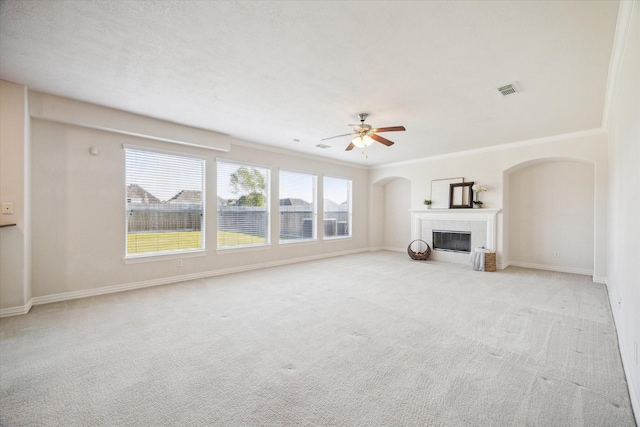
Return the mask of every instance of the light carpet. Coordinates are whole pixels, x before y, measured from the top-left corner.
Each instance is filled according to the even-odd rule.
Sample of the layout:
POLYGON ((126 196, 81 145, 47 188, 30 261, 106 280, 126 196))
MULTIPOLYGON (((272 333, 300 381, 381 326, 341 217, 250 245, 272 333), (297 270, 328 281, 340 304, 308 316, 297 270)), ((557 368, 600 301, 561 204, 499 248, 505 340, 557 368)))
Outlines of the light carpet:
POLYGON ((404 254, 383 251, 346 256, 34 307, 28 315, 0 319, 0 425, 192 425, 259 426, 311 425, 331 426, 635 426, 617 343, 616 335, 604 285, 592 283, 589 277, 511 267, 494 273, 473 271, 470 266, 431 261, 414 261, 404 254))

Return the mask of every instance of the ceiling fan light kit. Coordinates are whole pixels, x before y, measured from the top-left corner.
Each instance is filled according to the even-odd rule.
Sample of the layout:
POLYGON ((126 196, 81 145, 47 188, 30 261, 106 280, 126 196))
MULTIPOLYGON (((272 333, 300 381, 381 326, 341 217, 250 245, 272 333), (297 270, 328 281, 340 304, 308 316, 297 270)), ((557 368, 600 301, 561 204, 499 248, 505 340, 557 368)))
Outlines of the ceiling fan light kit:
POLYGON ((375 140, 383 144, 383 145, 390 146, 395 143, 376 134, 380 132, 405 131, 404 126, 397 126, 378 128, 372 128, 372 126, 364 123, 369 114, 365 113, 362 113, 357 116, 361 123, 359 124, 351 124, 347 126, 354 126, 354 132, 322 139, 322 141, 344 136, 355 136, 347 147, 345 151, 349 151, 356 147, 359 148, 365 148, 371 146, 375 140))
POLYGON ((352 141, 351 141, 355 147, 360 148, 365 148, 370 146, 374 141, 369 135, 363 135, 355 137, 352 141))

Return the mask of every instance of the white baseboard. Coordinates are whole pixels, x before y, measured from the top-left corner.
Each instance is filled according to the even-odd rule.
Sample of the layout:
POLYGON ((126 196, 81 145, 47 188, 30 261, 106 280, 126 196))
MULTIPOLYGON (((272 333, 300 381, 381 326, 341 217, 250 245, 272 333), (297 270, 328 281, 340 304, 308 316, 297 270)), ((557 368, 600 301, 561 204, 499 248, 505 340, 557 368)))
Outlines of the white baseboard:
POLYGON ((407 250, 407 248, 398 248, 383 246, 385 247, 380 248, 380 250, 390 251, 397 252, 406 252, 407 250))
MULTIPOLYGON (((204 278, 254 270, 328 258, 370 251, 368 249, 362 249, 352 250, 295 258, 281 260, 257 264, 253 264, 230 268, 176 276, 154 279, 143 281, 97 288, 56 294, 36 297, 32 298, 32 305, 38 305, 101 295, 131 290, 204 278)), ((26 314, 26 312, 16 312, 7 316, 11 315, 26 314)))
POLYGON ((616 331, 617 339, 623 367, 623 369, 628 387, 632 409, 635 417, 636 425, 640 426, 640 390, 636 390, 634 384, 630 375, 630 371, 628 367, 632 366, 630 361, 627 357, 625 351, 625 344, 619 331, 618 307, 615 307, 611 299, 611 295, 609 291, 609 287, 607 285, 607 291, 609 302, 613 317, 614 323, 614 327, 616 331))
POLYGON ((607 277, 595 276, 593 276, 593 282, 602 284, 606 284, 607 282, 607 277))
POLYGON ((593 276, 593 270, 575 268, 547 265, 514 261, 510 261, 509 265, 526 268, 545 270, 576 274, 582 275, 586 275, 593 276))
POLYGON ((33 300, 31 298, 26 304, 22 306, 18 306, 0 309, 0 318, 5 317, 27 314, 31 309, 33 304, 33 300))

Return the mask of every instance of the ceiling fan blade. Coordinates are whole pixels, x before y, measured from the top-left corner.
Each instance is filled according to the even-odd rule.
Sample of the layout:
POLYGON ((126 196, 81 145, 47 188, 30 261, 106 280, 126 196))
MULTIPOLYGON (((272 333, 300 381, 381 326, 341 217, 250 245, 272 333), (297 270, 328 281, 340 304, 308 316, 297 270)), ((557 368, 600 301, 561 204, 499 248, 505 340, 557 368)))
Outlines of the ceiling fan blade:
POLYGON ((404 131, 406 130, 404 126, 394 126, 392 127, 386 127, 373 129, 372 132, 383 132, 400 131, 404 131))
POLYGON ((330 137, 322 139, 320 140, 323 141, 335 138, 351 135, 356 135, 356 133, 346 133, 348 134, 344 134, 330 137))
POLYGON ((347 147, 345 151, 348 151, 352 150, 355 146, 352 141, 347 147))
POLYGON ((379 142, 387 146, 390 146, 394 144, 394 142, 375 134, 370 134, 369 136, 374 140, 379 142))

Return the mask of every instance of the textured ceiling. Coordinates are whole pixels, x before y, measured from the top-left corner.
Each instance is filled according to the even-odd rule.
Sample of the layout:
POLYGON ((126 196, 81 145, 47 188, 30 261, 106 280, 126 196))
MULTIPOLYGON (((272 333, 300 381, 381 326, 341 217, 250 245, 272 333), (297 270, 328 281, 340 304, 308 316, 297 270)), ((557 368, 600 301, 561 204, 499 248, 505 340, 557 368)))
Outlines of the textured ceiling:
POLYGON ((618 1, 497 1, 354 2, 108 1, 1 1, 0 6, 0 78, 25 85, 32 89, 228 134, 244 140, 370 166, 597 128, 601 127, 609 65, 618 9, 618 1), (397 143, 389 148, 377 144, 367 149, 368 159, 359 151, 345 152, 349 137, 325 141, 333 147, 323 150, 315 147, 322 138, 349 132, 360 111, 370 113, 368 122, 375 127, 404 125, 408 131, 383 135, 397 143), (503 99, 496 87, 518 80, 523 92, 503 99))

